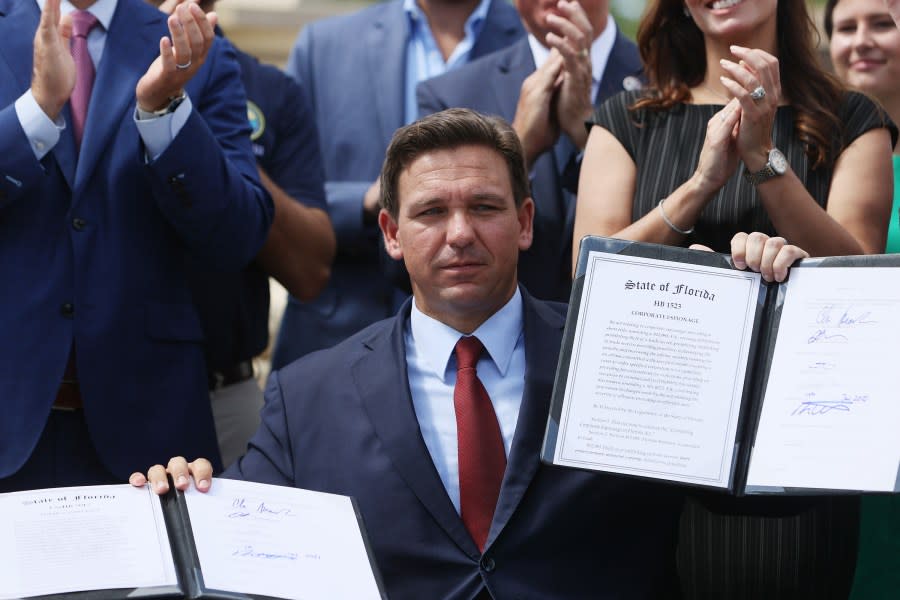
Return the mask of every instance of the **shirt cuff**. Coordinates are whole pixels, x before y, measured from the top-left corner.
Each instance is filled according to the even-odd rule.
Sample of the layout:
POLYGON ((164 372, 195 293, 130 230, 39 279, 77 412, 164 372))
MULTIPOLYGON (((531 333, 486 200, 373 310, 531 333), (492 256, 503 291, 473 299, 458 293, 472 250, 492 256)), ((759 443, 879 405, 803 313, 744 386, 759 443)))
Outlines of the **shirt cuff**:
POLYGON ((191 114, 192 108, 190 98, 186 96, 174 112, 159 117, 140 120, 136 106, 134 113, 134 120, 141 138, 144 143, 148 160, 152 162, 158 158, 169 146, 183 127, 191 114))
POLYGON ((55 122, 40 108, 30 89, 17 99, 14 106, 20 124, 30 144, 36 158, 39 161, 56 146, 59 140, 61 133, 66 127, 64 119, 60 113, 55 122))

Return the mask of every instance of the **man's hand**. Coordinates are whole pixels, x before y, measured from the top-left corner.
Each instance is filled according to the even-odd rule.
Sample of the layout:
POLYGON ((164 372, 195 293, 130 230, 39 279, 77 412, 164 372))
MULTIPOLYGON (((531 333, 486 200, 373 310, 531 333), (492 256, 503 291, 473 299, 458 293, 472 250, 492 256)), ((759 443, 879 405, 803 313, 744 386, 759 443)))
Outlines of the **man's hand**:
MULTIPOLYGON (((750 269, 761 274, 766 281, 770 282, 774 281, 782 282, 786 279, 789 267, 797 260, 810 257, 808 253, 799 247, 790 244, 782 237, 771 237, 760 232, 747 233, 739 232, 731 239, 731 253, 733 266, 738 269, 750 269)), ((695 250, 712 251, 708 247, 698 244, 694 244, 689 247, 695 250)))
POLYGON ((33 68, 31 89, 36 102, 50 119, 55 121, 74 89, 76 77, 75 64, 70 52, 70 42, 72 34, 71 16, 60 17, 60 0, 47 0, 44 7, 33 45, 33 68))
POLYGON ((522 143, 527 167, 530 168, 539 155, 551 148, 559 137, 559 127, 552 109, 554 96, 560 81, 563 64, 563 59, 557 51, 552 50, 548 59, 542 66, 526 78, 522 85, 512 125, 522 143))
POLYGON ((591 93, 592 81, 592 69, 590 50, 594 37, 593 29, 587 16, 580 3, 576 1, 560 0, 557 5, 562 15, 550 14, 547 18, 548 26, 553 29, 546 37, 547 46, 558 51, 564 62, 561 84, 558 91, 555 106, 556 119, 561 129, 582 151, 586 144, 588 132, 584 122, 591 116, 593 109, 591 93))
POLYGON ((136 93, 138 107, 145 111, 155 111, 164 108, 172 98, 180 96, 186 83, 191 79, 204 62, 215 38, 214 28, 217 21, 217 13, 204 14, 203 10, 194 2, 183 2, 167 20, 172 39, 165 37, 160 40, 160 54, 137 84, 136 93))
POLYGON ((212 474, 212 465, 207 459, 201 458, 189 463, 182 457, 175 457, 170 459, 167 466, 155 465, 149 469, 146 477, 143 473, 135 472, 130 476, 129 483, 136 487, 142 487, 148 483, 157 495, 163 495, 169 491, 167 474, 171 474, 177 489, 186 490, 190 484, 190 477, 194 478, 196 488, 203 493, 210 489, 212 474))

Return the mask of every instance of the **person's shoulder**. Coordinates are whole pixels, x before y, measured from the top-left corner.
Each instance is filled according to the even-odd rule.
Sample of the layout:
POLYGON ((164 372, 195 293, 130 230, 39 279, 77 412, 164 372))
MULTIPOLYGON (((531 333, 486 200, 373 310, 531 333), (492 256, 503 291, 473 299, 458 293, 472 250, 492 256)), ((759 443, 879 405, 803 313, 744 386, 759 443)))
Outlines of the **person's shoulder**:
POLYGON ((841 99, 839 119, 844 125, 846 142, 850 142, 858 136, 871 129, 884 128, 888 130, 891 136, 892 146, 896 145, 898 137, 898 127, 891 119, 884 107, 875 99, 862 92, 851 90, 845 90, 841 99))
POLYGON ((335 345, 328 348, 315 351, 303 356, 283 367, 278 372, 280 378, 289 380, 297 378, 308 380, 309 376, 332 378, 335 368, 345 368, 354 363, 364 354, 369 351, 375 346, 379 346, 378 342, 391 334, 400 316, 392 316, 369 325, 335 345))
POLYGON ((392 0, 388 2, 379 2, 350 13, 330 16, 316 20, 308 24, 305 28, 309 33, 314 33, 317 40, 328 40, 335 39, 346 43, 353 40, 347 35, 352 31, 371 26, 376 23, 385 19, 402 16, 402 0, 392 0))

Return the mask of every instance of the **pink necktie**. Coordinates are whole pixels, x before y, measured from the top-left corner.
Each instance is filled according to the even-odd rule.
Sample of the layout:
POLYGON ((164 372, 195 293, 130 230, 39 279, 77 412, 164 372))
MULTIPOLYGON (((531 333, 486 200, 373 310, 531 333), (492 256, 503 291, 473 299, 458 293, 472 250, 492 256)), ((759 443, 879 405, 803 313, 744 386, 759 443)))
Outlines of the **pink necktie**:
POLYGON ((70 50, 75 63, 76 71, 76 82, 70 100, 73 124, 73 132, 76 143, 76 147, 80 148, 84 130, 90 98, 95 76, 95 69, 90 55, 88 51, 87 35, 97 23, 96 16, 86 11, 76 10, 71 13, 73 28, 70 50))
POLYGON ((457 377, 454 393, 454 403, 457 422, 460 501, 460 511, 463 522, 479 549, 483 552, 495 510, 506 465, 505 450, 499 425, 489 395, 477 375, 476 366, 484 347, 477 337, 460 337, 455 349, 457 360, 457 377))

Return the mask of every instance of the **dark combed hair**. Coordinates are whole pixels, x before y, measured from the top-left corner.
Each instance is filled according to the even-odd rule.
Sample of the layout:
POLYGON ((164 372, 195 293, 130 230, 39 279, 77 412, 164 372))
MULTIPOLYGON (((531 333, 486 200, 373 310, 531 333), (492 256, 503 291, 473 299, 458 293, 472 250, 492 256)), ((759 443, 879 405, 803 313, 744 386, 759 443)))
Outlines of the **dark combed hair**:
MULTIPOLYGON (((843 145, 842 139, 835 141, 833 133, 843 131, 839 114, 844 88, 836 78, 822 68, 815 50, 819 34, 807 10, 804 0, 779 0, 777 10, 777 44, 782 92, 796 112, 795 131, 802 144, 813 168, 832 166, 843 145)), ((639 26, 637 40, 649 83, 646 93, 633 104, 631 109, 667 110, 680 103, 688 102, 691 97, 690 88, 701 85, 706 74, 704 35, 689 17, 684 14, 682 0, 656 0, 648 8, 639 26)))
POLYGON ((525 165, 523 149, 516 133, 508 123, 499 117, 486 116, 469 109, 452 108, 422 118, 396 131, 387 150, 381 173, 381 206, 394 218, 398 218, 399 208, 397 190, 400 174, 421 155, 432 151, 452 149, 467 145, 483 146, 496 151, 506 160, 514 199, 517 208, 530 194, 529 181, 525 165))

